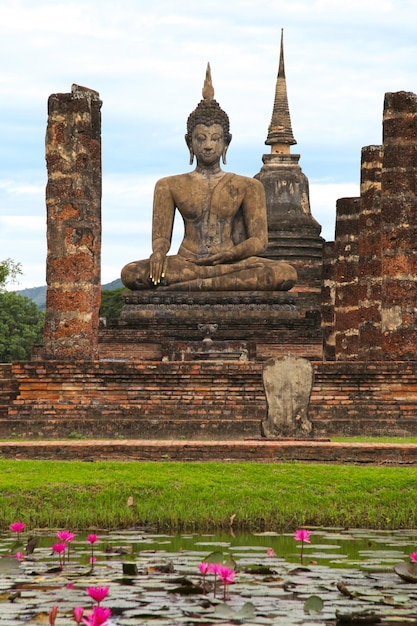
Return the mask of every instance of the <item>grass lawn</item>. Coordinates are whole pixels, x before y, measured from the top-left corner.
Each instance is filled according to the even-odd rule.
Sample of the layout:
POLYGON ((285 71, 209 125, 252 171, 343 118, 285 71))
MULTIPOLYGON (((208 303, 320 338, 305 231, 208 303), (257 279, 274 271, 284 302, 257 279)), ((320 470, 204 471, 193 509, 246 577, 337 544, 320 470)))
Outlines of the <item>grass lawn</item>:
POLYGON ((234 529, 288 531, 307 525, 388 529, 417 527, 416 491, 417 487, 417 468, 284 463, 280 464, 135 462, 0 461, 0 529, 7 529, 12 521, 23 521, 30 528, 66 528, 79 530, 93 528, 124 528, 140 525, 153 525, 159 530, 217 530, 227 528, 234 514, 234 529))
POLYGON ((406 444, 410 443, 413 444, 417 444, 417 437, 369 437, 360 436, 356 437, 331 437, 330 440, 336 442, 359 443, 391 443, 406 444))

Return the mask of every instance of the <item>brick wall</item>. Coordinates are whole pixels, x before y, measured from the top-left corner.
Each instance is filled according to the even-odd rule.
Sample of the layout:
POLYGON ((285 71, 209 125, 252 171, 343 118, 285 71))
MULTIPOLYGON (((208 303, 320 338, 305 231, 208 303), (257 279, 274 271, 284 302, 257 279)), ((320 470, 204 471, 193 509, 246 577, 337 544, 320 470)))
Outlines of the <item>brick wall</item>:
MULTIPOLYGON (((0 414, 0 438, 16 435, 32 438, 46 437, 55 438, 81 435, 97 438, 135 438, 238 439, 260 436, 260 423, 267 411, 262 381, 262 364, 251 362, 184 362, 170 363, 156 362, 130 363, 77 361, 73 362, 13 363, 11 372, 0 371, 4 375, 12 374, 16 382, 6 384, 10 390, 18 386, 17 398, 0 396, 3 410, 0 414), (5 401, 8 406, 7 418, 4 409, 5 401)), ((369 363, 349 362, 314 362, 315 378, 309 412, 316 437, 345 434, 354 435, 417 435, 417 362, 389 362, 369 363)))
POLYGON ((382 332, 382 350, 385 359, 400 360, 415 359, 417 348, 417 314, 416 310, 417 290, 417 192, 416 181, 417 121, 417 94, 405 92, 385 93, 383 124, 383 135, 384 151, 382 165, 381 192, 382 283, 381 304, 382 332))
POLYGON ((360 206, 360 198, 342 198, 337 201, 336 212, 336 226, 334 252, 335 260, 334 272, 335 286, 335 301, 334 310, 335 332, 335 348, 336 360, 348 360, 357 358, 359 341, 358 322, 358 226, 360 206))
POLYGON ((335 323, 334 319, 335 311, 335 302, 336 286, 334 277, 335 269, 335 255, 334 257, 335 241, 331 242, 326 242, 323 248, 323 276, 321 294, 321 311, 323 339, 323 360, 328 361, 335 360, 335 323))
POLYGON ((358 229, 359 263, 358 269, 359 341, 358 356, 360 360, 379 360, 383 358, 382 346, 381 301, 382 270, 381 261, 381 181, 383 146, 377 145, 362 148, 361 163, 361 204, 358 229))
POLYGON ((0 364, 0 419, 6 418, 8 413, 9 406, 17 394, 17 382, 12 372, 12 365, 8 363, 6 364, 0 364))

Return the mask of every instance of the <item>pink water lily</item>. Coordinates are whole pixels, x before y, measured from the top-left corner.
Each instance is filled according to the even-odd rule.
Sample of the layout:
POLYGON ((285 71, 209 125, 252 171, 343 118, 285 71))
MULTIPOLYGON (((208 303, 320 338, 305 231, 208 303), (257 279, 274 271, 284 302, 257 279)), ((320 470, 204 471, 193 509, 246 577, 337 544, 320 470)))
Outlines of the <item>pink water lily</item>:
POLYGON ((52 547, 53 552, 57 553, 59 557, 59 562, 61 569, 63 566, 64 561, 63 558, 63 553, 65 552, 66 548, 67 547, 65 543, 54 543, 52 547))
POLYGON ((209 564, 203 561, 204 562, 199 563, 198 567, 202 575, 205 576, 205 575, 209 570, 209 564))
POLYGON ((111 615, 111 609, 105 608, 99 606, 95 606, 91 614, 85 618, 81 621, 88 626, 104 626, 111 615))
POLYGON ((199 563, 198 566, 203 578, 203 593, 206 593, 206 574, 208 573, 209 569, 209 565, 208 563, 203 561, 204 562, 199 563))
POLYGON ((224 601, 226 601, 228 584, 229 585, 234 582, 235 572, 232 568, 224 566, 221 566, 219 570, 219 574, 221 578, 223 583, 224 597, 224 601))
POLYGON ((294 539, 297 541, 301 541, 301 545, 300 560, 301 564, 303 561, 303 555, 304 543, 311 543, 310 540, 311 532, 307 530, 303 529, 300 529, 295 531, 294 535, 294 539))
POLYGON ((90 596, 93 600, 95 600, 98 604, 108 595, 109 591, 109 587, 101 587, 97 586, 99 587, 90 587, 86 589, 86 591, 90 596))
POLYGON ((273 557, 275 556, 275 552, 272 548, 268 547, 267 550, 267 556, 269 557, 273 557))
POLYGON ((66 550, 66 544, 64 543, 56 543, 52 545, 52 550, 57 553, 60 554, 66 550))
POLYGON ((74 610, 74 618, 77 624, 79 625, 81 622, 83 616, 84 610, 84 608, 82 607, 75 607, 74 610))
POLYGON ((57 537, 62 541, 68 543, 72 542, 75 536, 75 534, 70 531, 66 530, 62 530, 64 531, 57 531, 57 537))
POLYGON ((224 583, 229 584, 234 582, 235 571, 232 568, 228 567, 221 567, 219 573, 221 578, 224 583))
POLYGON ((417 562, 417 552, 414 552, 409 555, 410 556, 410 560, 413 562, 417 562))
POLYGON ((25 529, 25 523, 21 522, 13 522, 13 523, 9 525, 9 529, 13 532, 20 533, 25 529))
POLYGON ((299 529, 301 530, 296 530, 294 534, 294 538, 295 540, 300 541, 307 543, 311 543, 310 540, 311 532, 307 530, 303 529, 299 529))
POLYGON ((23 553, 19 552, 17 552, 15 556, 16 556, 16 559, 20 561, 20 560, 24 560, 25 557, 23 553))
POLYGON ((70 544, 73 540, 75 538, 75 534, 68 530, 64 530, 62 531, 57 531, 57 537, 62 541, 60 542, 65 542, 66 546, 67 554, 67 559, 69 563, 70 557, 70 544))
POLYGON ((87 538, 87 542, 91 544, 91 550, 90 563, 93 569, 96 561, 96 557, 94 555, 94 544, 96 543, 97 539, 97 535, 95 534, 89 534, 87 538))

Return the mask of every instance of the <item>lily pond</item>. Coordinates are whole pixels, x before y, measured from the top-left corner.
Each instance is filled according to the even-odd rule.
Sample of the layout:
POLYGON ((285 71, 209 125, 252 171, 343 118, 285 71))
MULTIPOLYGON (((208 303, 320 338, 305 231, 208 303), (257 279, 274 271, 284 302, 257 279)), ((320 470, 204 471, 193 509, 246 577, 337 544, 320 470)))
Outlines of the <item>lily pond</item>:
POLYGON ((155 534, 139 529, 117 532, 95 530, 96 538, 92 544, 88 539, 95 535, 75 534, 64 553, 51 549, 59 540, 55 531, 5 533, 0 538, 0 625, 37 624, 75 625, 74 608, 83 606, 84 612, 77 623, 119 625, 150 624, 154 625, 233 624, 297 625, 324 624, 334 625, 357 624, 417 624, 417 563, 410 562, 410 554, 417 550, 417 530, 382 531, 323 528, 310 528, 310 543, 296 541, 293 534, 260 533, 256 534, 155 534), (99 605, 112 611, 107 621, 93 620, 91 616, 95 602, 86 590, 92 587, 109 588, 99 605), (213 573, 201 574, 199 566, 202 562, 227 565, 235 571, 234 580, 225 585, 213 573))

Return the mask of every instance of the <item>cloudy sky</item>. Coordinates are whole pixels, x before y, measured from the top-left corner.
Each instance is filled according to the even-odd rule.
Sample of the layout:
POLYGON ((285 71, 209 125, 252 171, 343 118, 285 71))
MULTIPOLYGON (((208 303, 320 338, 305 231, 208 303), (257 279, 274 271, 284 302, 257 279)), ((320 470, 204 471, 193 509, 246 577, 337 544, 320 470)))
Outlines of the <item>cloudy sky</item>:
POLYGON ((280 30, 284 29, 286 79, 293 130, 297 143, 291 150, 301 155, 300 164, 309 181, 312 213, 322 226, 325 240, 334 239, 335 205, 337 198, 358 195, 361 147, 382 142, 382 110, 385 91, 417 91, 417 2, 413 0, 267 0, 213 0, 206 2, 185 0, 0 0, 0 260, 10 257, 22 264, 24 274, 17 288, 45 285, 46 234, 44 145, 49 94, 70 92, 73 82, 97 90, 102 100, 103 216, 102 283, 116 279, 124 263, 150 255, 150 225, 153 187, 159 177, 190 170, 184 138, 186 118, 200 100, 206 65, 210 60, 216 99, 229 114, 233 136, 226 169, 251 177, 262 167, 262 155, 270 150, 264 144, 272 111, 279 52, 280 30))

